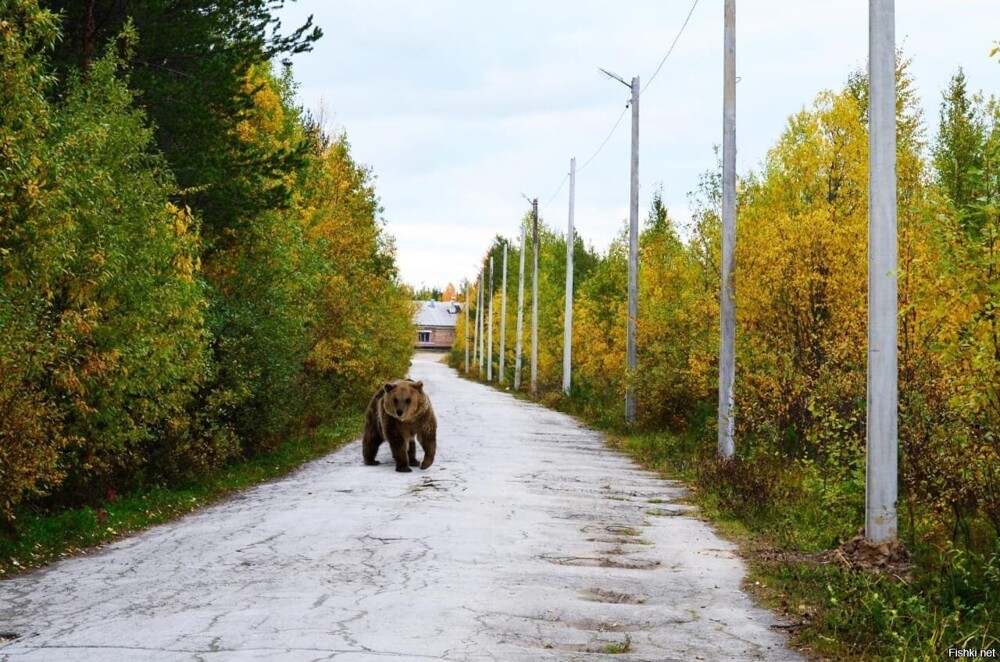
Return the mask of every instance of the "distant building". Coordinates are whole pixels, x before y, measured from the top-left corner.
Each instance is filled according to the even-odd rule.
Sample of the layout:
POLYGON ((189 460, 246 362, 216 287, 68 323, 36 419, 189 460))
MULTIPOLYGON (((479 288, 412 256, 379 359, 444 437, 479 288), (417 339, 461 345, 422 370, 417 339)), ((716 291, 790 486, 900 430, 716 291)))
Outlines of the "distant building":
POLYGON ((416 328, 416 341, 415 346, 420 349, 450 349, 456 338, 456 326, 459 315, 462 311, 461 305, 452 300, 451 302, 424 301, 413 302, 417 305, 417 311, 414 318, 414 324, 416 328))

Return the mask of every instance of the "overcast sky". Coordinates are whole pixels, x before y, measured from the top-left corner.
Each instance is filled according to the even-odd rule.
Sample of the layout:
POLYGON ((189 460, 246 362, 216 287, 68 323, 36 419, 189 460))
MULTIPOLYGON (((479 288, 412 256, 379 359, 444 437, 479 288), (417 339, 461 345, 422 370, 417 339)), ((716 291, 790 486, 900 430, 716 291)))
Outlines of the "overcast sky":
MULTIPOLYGON (((574 155, 579 168, 595 154, 624 110, 630 90, 598 73, 598 66, 648 85, 640 100, 640 217, 645 218, 654 189, 662 183, 669 214, 681 224, 689 220, 689 196, 702 174, 716 165, 713 147, 722 143, 723 0, 699 0, 674 50, 654 79, 650 80, 691 10, 693 0, 504 0, 297 0, 282 11, 286 32, 312 15, 325 34, 312 52, 293 57, 301 104, 314 112, 323 104, 330 128, 346 132, 355 159, 373 170, 389 233, 396 239, 402 279, 415 286, 440 287, 473 277, 494 235, 517 236, 520 218, 530 207, 521 194, 538 198, 544 221, 565 233, 568 210, 568 185, 562 186, 574 155)), ((740 173, 758 167, 794 112, 810 105, 821 90, 839 89, 852 71, 865 66, 868 45, 868 3, 863 0, 737 0, 737 166, 740 173)), ((913 61, 912 72, 924 107, 929 139, 935 133, 942 90, 960 66, 965 70, 971 90, 1000 94, 1000 64, 987 53, 1000 37, 999 0, 896 0, 896 42, 913 61)), ((603 251, 628 217, 630 117, 627 113, 605 146, 577 177, 576 224, 579 235, 603 251)))

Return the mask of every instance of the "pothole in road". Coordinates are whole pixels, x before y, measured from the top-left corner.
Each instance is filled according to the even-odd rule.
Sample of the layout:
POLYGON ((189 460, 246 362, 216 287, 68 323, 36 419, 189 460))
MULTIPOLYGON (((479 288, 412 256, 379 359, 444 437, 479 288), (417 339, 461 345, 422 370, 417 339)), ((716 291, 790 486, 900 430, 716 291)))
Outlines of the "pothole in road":
POLYGON ((613 488, 608 485, 604 485, 601 489, 601 495, 610 500, 625 501, 631 501, 640 500, 643 502, 648 503, 651 496, 648 494, 633 490, 622 490, 613 488))
POLYGON ((647 515, 658 517, 674 517, 690 515, 694 509, 688 508, 679 508, 671 509, 653 508, 645 511, 647 515))
POLYGON ((575 629, 598 632, 635 632, 643 629, 641 626, 616 622, 606 622, 593 619, 584 618, 571 621, 563 621, 564 624, 575 629))
POLYGON ((609 567, 627 569, 632 569, 647 570, 656 568, 662 563, 658 560, 646 559, 616 558, 603 559, 602 567, 609 567))
POLYGON ((638 537, 640 533, 639 529, 628 524, 611 524, 607 525, 591 525, 585 526, 580 530, 585 533, 598 534, 609 534, 616 536, 638 537))
POLYGON ((652 545, 653 543, 647 540, 640 538, 630 538, 610 536, 596 536, 585 539, 589 542, 621 546, 622 545, 652 545))
POLYGON ((633 643, 627 634, 624 640, 606 640, 599 637, 586 644, 550 642, 545 642, 540 645, 542 649, 576 653, 597 653, 612 654, 629 652, 633 651, 633 643))
POLYGON ((588 601, 605 603, 622 604, 645 604, 649 597, 641 594, 632 594, 606 589, 594 587, 581 592, 583 596, 588 601))
POLYGON ((620 557, 605 557, 549 556, 540 557, 553 564, 569 566, 592 567, 649 570, 656 568, 660 565, 660 560, 620 557))

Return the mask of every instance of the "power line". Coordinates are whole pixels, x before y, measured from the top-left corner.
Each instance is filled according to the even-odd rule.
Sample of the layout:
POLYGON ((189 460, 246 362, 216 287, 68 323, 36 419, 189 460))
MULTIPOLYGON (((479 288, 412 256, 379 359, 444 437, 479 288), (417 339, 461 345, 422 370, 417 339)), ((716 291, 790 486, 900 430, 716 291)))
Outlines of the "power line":
POLYGON ((694 0, 686 18, 668 50, 654 72, 647 81, 645 86, 640 91, 640 95, 645 91, 659 72, 666 61, 673 51, 680 37, 688 24, 699 1, 700 0, 694 0))
MULTIPOLYGON (((596 158, 610 140, 625 114, 628 109, 627 104, 626 106, 605 139, 588 160, 581 166, 576 169, 577 174, 586 167, 591 162, 596 158)), ((548 200, 542 207, 542 212, 550 205, 562 189, 566 182, 569 178, 569 174, 567 173, 555 191, 548 200)))
POLYGON ((577 170, 577 174, 578 174, 591 163, 607 144, 624 117, 629 107, 626 105, 619 117, 605 139, 591 157, 581 166, 577 170))
MULTIPOLYGON (((576 169, 577 174, 596 158, 610 140, 628 109, 627 105, 616 121, 614 125, 604 140, 598 148, 584 164, 576 169)), ((566 182, 569 178, 569 174, 567 173, 555 191, 542 208, 542 212, 548 207, 562 189, 566 182)))
MULTIPOLYGON (((640 96, 645 91, 659 72, 673 51, 681 36, 689 23, 694 11, 698 4, 699 0, 694 1, 683 23, 665 55, 661 60, 656 69, 639 92, 640 96)), ((613 136, 629 108, 628 103, 624 108, 604 140, 592 155, 575 171, 579 174, 597 157, 613 136)), ((542 208, 543 211, 548 207, 562 189, 570 175, 566 174, 555 191, 542 208)))
POLYGON ((567 174, 559 185, 555 192, 551 196, 546 203, 541 207, 543 212, 553 201, 565 184, 569 177, 569 174, 567 174))

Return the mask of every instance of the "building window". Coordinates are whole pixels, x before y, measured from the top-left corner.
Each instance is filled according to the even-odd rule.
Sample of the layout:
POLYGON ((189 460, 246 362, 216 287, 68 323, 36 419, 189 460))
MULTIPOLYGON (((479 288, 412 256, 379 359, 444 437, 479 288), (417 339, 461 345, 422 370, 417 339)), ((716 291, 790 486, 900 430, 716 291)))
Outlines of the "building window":
POLYGON ((418 331, 418 343, 431 343, 431 331, 418 331))

